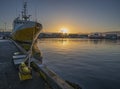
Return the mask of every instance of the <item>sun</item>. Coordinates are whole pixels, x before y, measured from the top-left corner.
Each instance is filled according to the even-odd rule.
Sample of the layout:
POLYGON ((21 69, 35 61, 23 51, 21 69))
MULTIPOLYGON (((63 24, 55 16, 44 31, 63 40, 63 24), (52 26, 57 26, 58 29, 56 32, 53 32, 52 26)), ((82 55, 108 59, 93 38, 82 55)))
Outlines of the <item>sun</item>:
POLYGON ((67 33, 68 33, 68 29, 66 28, 62 28, 61 27, 60 32, 64 34, 67 33))

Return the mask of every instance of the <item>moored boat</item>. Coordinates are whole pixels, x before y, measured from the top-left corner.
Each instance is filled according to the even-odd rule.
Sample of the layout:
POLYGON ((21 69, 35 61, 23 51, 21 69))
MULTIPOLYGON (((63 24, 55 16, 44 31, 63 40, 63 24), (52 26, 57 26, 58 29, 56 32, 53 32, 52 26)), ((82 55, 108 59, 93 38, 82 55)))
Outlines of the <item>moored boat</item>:
POLYGON ((27 2, 25 2, 24 5, 22 13, 22 17, 20 19, 20 16, 16 18, 13 22, 13 30, 11 36, 12 34, 12 39, 16 41, 23 42, 30 42, 31 43, 32 42, 34 37, 35 37, 36 34, 40 33, 41 29, 42 31, 42 26, 39 22, 35 21, 30 21, 30 16, 32 15, 27 15, 27 2))

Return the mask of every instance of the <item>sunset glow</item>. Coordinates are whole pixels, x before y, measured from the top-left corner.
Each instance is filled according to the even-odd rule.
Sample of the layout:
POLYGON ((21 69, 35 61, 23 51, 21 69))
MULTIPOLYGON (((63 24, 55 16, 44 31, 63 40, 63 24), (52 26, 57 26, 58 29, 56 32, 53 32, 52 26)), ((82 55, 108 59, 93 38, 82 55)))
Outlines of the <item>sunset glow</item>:
POLYGON ((19 12, 22 8, 23 2, 21 1, 28 1, 28 12, 31 16, 30 20, 36 20, 42 24, 43 26, 44 32, 53 33, 61 32, 61 27, 62 28, 68 28, 67 30, 69 31, 65 32, 67 31, 62 31, 64 33, 85 33, 100 32, 119 31, 120 31, 120 27, 119 22, 120 24, 120 17, 119 19, 120 13, 120 4, 119 6, 120 0, 92 0, 94 1, 88 0, 61 0, 63 1, 55 0, 42 0, 42 2, 41 4, 41 0, 11 0, 11 3, 7 3, 6 4, 7 0, 1 0, 0 3, 0 10, 2 14, 0 16, 1 16, 0 21, 0 30, 4 29, 5 28, 4 23, 6 23, 6 31, 12 31, 13 27, 12 25, 12 21, 15 19, 13 18, 19 16, 20 12, 19 12), (9 16, 6 15, 10 14, 9 15, 9 16), (101 7, 102 5, 102 9, 101 7))
POLYGON ((64 33, 68 33, 68 29, 66 28, 62 28, 61 27, 60 32, 64 34, 64 33))

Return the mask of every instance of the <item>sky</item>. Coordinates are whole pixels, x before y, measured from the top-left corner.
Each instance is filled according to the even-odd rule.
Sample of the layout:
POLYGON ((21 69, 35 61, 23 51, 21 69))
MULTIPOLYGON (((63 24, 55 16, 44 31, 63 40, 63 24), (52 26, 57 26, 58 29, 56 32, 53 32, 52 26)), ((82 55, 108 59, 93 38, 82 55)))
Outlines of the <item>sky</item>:
POLYGON ((41 23, 43 26, 43 32, 59 32, 61 28, 65 28, 69 30, 69 33, 80 33, 99 32, 116 31, 120 31, 120 0, 0 0, 0 28, 5 28, 5 24, 6 22, 7 29, 12 29, 12 23, 15 18, 21 13, 23 5, 23 2, 26 1, 28 2, 28 13, 33 16, 31 16, 31 20, 35 21, 37 18, 37 21, 41 23))

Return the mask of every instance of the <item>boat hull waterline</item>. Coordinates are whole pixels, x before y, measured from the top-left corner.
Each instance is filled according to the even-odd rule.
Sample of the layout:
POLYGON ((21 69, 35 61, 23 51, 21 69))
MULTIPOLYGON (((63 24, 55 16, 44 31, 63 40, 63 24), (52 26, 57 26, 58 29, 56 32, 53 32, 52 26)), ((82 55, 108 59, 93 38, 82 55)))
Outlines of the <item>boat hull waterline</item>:
MULTIPOLYGON (((35 35, 41 31, 42 29, 42 28, 41 24, 37 25, 36 25, 32 27, 22 28, 24 29, 18 29, 12 33, 12 39, 16 41, 23 42, 30 42, 31 43, 35 35)), ((38 24, 38 23, 37 22, 37 24, 38 24)))

